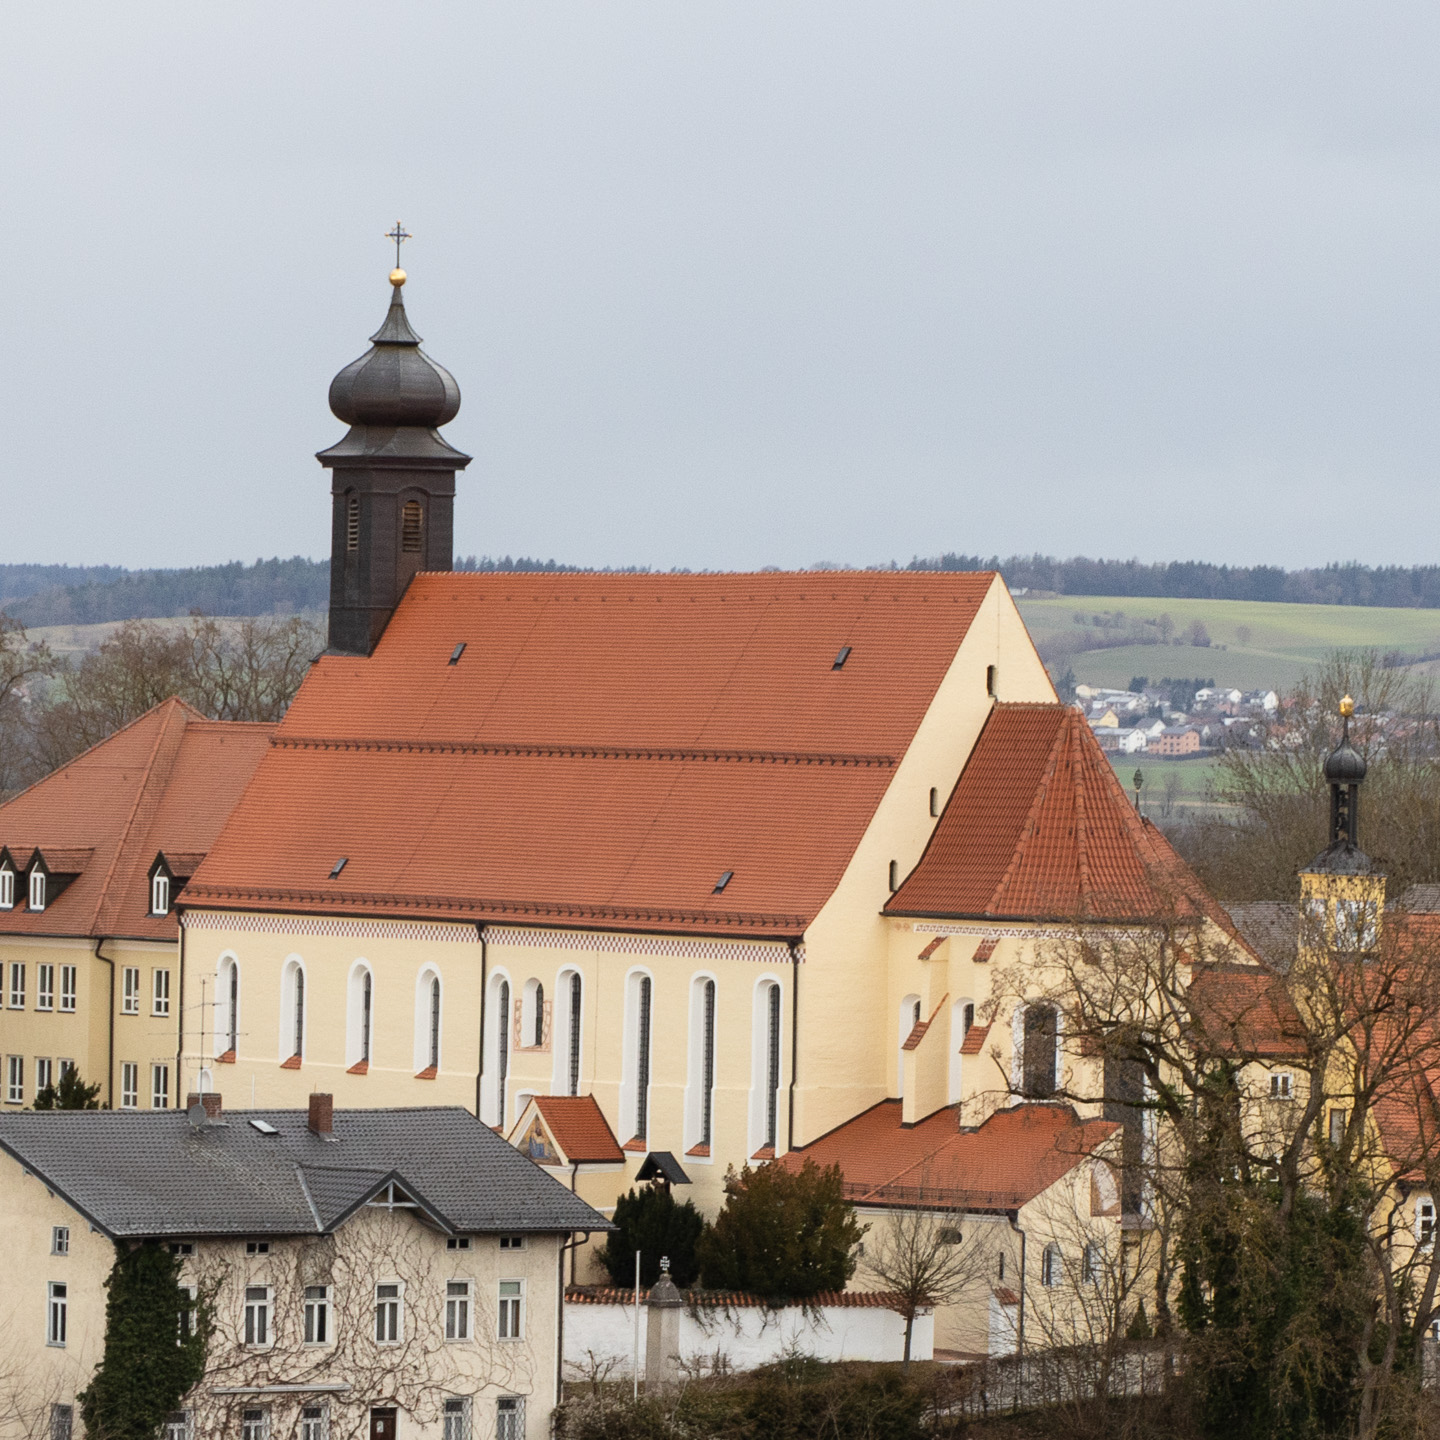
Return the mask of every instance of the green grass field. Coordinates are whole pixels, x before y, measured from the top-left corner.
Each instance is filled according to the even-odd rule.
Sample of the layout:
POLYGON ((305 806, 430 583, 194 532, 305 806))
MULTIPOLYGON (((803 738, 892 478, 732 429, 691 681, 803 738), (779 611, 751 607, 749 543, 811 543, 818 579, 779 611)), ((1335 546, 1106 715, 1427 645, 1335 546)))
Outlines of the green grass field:
POLYGON ((1077 623, 1075 616, 1124 615, 1124 626, 1169 615, 1178 636, 1198 620, 1208 631, 1212 645, 1128 645, 1111 649, 1082 649, 1052 668, 1072 667, 1078 683, 1123 688, 1132 676, 1213 676, 1218 684, 1250 689, 1264 686, 1284 690, 1332 649, 1362 647, 1420 655, 1440 653, 1440 610, 1288 604, 1259 602, 1075 596, 1017 600, 1022 614, 1037 643, 1072 635, 1082 640, 1117 633, 1077 623))

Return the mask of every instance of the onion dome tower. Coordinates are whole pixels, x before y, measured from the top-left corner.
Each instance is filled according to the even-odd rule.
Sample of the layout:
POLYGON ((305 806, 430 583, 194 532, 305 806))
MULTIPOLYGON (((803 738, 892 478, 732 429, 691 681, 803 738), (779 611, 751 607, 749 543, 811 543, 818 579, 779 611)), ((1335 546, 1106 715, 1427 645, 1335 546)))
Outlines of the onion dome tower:
POLYGON ((402 299, 406 273, 397 267, 390 274, 391 302, 382 327, 371 337, 372 349, 337 373, 329 388, 329 407, 351 429, 338 443, 318 453, 317 460, 332 472, 332 539, 329 647, 332 652, 370 655, 413 575, 420 570, 451 570, 453 561, 453 512, 456 473, 469 465, 471 457, 450 446, 437 431, 458 414, 461 393, 452 375, 420 349, 421 338, 410 326, 402 299))
POLYGON ((1329 825, 1326 849, 1312 862, 1311 869, 1339 873, 1369 873, 1370 861, 1358 847, 1358 794, 1367 770, 1365 759, 1351 744, 1349 732, 1350 719, 1354 712, 1354 700, 1347 694, 1340 702, 1339 711, 1342 718, 1342 736, 1340 742, 1327 758, 1324 765, 1324 776, 1330 790, 1329 825))

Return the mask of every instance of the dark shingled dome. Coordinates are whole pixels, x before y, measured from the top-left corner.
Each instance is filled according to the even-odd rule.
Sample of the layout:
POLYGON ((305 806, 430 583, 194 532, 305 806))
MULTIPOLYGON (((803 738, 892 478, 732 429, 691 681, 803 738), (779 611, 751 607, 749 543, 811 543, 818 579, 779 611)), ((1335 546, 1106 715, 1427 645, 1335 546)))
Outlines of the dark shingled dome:
POLYGON ((405 312, 401 287, 396 285, 384 324, 371 338, 373 349, 344 368, 331 383, 328 400, 333 413, 346 424, 390 428, 412 426, 432 429, 453 419, 460 408, 460 390, 452 375, 420 350, 421 337, 411 328, 405 312))
POLYGON ((1324 767, 1325 780, 1331 784, 1357 784, 1364 780, 1367 768, 1364 758, 1349 744, 1348 733, 1339 746, 1327 757, 1324 767))

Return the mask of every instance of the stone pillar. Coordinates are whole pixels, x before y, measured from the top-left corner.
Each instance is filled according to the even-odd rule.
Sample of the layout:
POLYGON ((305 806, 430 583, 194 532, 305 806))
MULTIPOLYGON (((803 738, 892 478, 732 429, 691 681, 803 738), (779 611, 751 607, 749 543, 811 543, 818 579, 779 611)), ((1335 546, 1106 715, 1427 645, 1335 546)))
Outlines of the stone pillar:
POLYGON ((651 1287, 646 1303, 648 1309, 645 1372, 646 1393, 653 1395, 674 1386, 679 1381, 680 1321, 685 1299, 670 1277, 668 1257, 661 1260, 661 1274, 655 1285, 651 1287))

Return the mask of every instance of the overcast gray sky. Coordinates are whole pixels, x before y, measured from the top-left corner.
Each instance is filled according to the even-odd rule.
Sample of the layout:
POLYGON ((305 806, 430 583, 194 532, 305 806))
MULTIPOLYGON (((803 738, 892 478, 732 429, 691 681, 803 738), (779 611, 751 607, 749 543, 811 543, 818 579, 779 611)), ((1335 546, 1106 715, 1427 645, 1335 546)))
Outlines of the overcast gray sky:
POLYGON ((1282 563, 1435 561, 1440 384, 1440 7, 1429 3, 1081 3, 745 0, 176 2, 7 4, 0 62, 0 178, 8 278, 0 391, 1 559, 171 566, 327 550, 328 478, 311 457, 343 432, 324 402, 330 376, 362 351, 388 300, 386 228, 404 219, 411 319, 465 395, 448 437, 475 456, 457 500, 457 552, 551 556, 578 563, 730 568, 1019 551, 1282 563))

